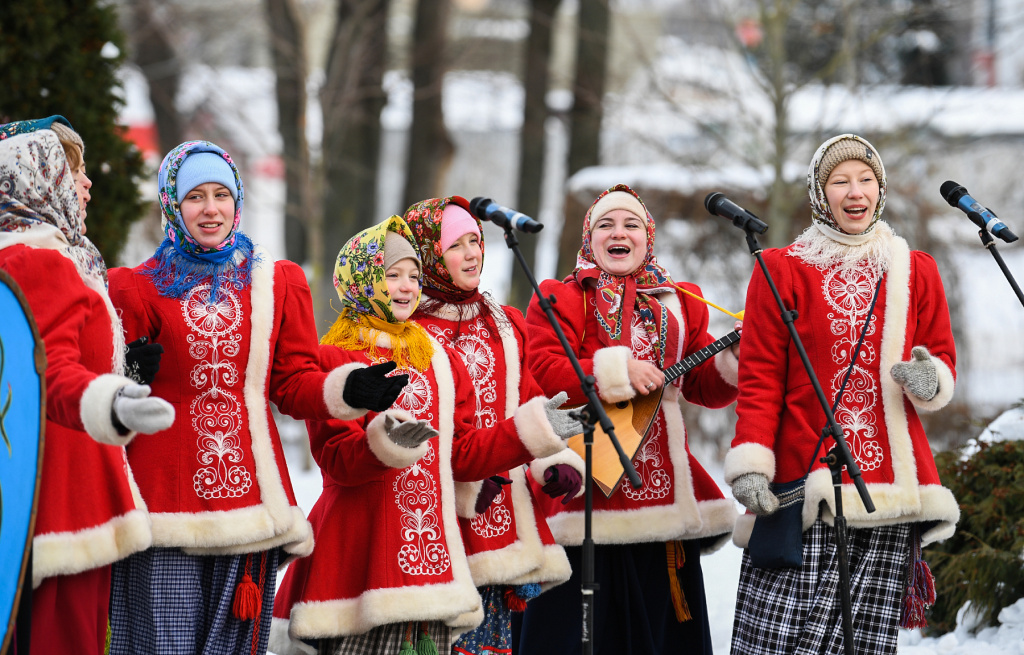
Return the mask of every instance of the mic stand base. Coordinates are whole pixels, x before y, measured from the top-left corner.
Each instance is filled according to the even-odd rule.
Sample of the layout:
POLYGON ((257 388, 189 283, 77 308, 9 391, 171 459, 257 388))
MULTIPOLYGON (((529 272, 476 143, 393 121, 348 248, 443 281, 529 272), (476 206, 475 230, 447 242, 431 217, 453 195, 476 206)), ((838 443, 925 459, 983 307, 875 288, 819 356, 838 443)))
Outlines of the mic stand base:
POLYGON ((848 539, 846 519, 843 512, 842 491, 842 473, 843 465, 832 450, 827 456, 822 458, 821 462, 827 464, 831 473, 835 500, 835 511, 834 524, 842 617, 843 641, 845 655, 855 655, 850 578, 848 552, 848 539))

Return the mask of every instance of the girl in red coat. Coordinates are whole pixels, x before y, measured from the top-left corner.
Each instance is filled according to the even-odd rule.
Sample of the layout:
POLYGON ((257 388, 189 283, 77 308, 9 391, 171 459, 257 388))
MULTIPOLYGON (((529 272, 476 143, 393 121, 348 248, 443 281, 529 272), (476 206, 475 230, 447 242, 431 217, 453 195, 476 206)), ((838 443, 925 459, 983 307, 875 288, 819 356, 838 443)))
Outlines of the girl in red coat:
POLYGON ((349 421, 308 421, 312 452, 323 473, 324 490, 310 514, 317 545, 312 555, 289 566, 277 596, 271 649, 280 655, 299 652, 349 655, 367 653, 395 655, 432 646, 445 655, 451 650, 453 631, 473 628, 484 618, 480 597, 475 588, 457 520, 455 480, 470 483, 565 448, 561 437, 578 428, 557 407, 562 398, 535 397, 515 410, 513 417, 480 430, 473 428, 475 403, 463 390, 472 389, 472 380, 456 354, 431 338, 423 327, 409 320, 420 299, 419 265, 408 226, 397 215, 355 236, 340 250, 334 276, 343 310, 321 346, 321 362, 326 368, 356 362, 360 365, 393 361, 406 385, 393 408, 349 421))
MULTIPOLYGON (((786 306, 800 314, 795 326, 827 398, 833 403, 848 369, 851 375, 835 412, 877 510, 868 515, 852 482, 844 475, 842 506, 849 525, 849 554, 856 653, 895 653, 901 599, 920 614, 928 594, 925 576, 917 575, 909 589, 904 581, 910 567, 921 573, 912 558, 921 545, 952 536, 960 508, 949 490, 941 486, 931 450, 915 408, 934 411, 949 402, 954 390, 955 350, 943 286, 933 258, 911 249, 880 218, 885 203, 886 177, 878 151, 862 137, 846 134, 825 141, 814 155, 807 176, 813 224, 788 248, 766 250, 763 258, 786 306), (851 370, 852 352, 863 333, 863 345, 851 370)), ((779 505, 768 484, 795 481, 812 469, 804 487, 802 567, 756 569, 744 553, 733 634, 732 653, 840 653, 844 652, 833 520, 835 505, 830 471, 818 459, 835 444, 830 437, 816 453, 825 417, 760 268, 755 268, 748 289, 736 435, 725 463, 725 474, 736 498, 755 514, 772 514, 779 505)), ((746 548, 754 516, 747 513, 737 524, 735 543, 746 548)))
MULTIPOLYGON (((527 346, 525 323, 520 310, 496 304, 478 290, 483 262, 483 243, 480 220, 469 213, 467 200, 459 196, 421 201, 407 209, 404 218, 416 237, 424 270, 424 299, 414 317, 438 342, 455 350, 469 372, 473 387, 465 390, 466 397, 475 397, 475 428, 489 427, 513 415, 521 400, 543 394, 525 365, 527 346)), ((456 486, 460 525, 472 575, 484 602, 485 620, 476 630, 459 636, 452 653, 474 655, 511 653, 512 607, 521 612, 525 600, 540 591, 536 583, 558 584, 570 578, 571 570, 563 548, 555 543, 521 466, 486 480, 456 486)), ((570 449, 531 464, 534 474, 548 479, 543 490, 568 502, 580 490, 583 461, 570 449)))
MULTIPOLYGON (((111 296, 122 315, 128 340, 148 337, 166 350, 151 386, 178 408, 178 419, 159 439, 135 442, 127 453, 152 517, 154 547, 127 560, 114 570, 111 653, 120 654, 197 652, 208 653, 262 653, 266 650, 277 569, 282 560, 308 555, 313 546, 312 529, 296 504, 280 439, 268 403, 297 418, 349 418, 363 412, 351 404, 350 382, 360 389, 382 389, 383 372, 344 368, 325 373, 319 366, 310 293, 303 271, 290 261, 275 262, 238 229, 245 189, 229 155, 211 142, 189 141, 168 152, 159 170, 159 197, 166 236, 153 257, 136 268, 111 270, 111 296)), ((385 408, 397 395, 397 390, 377 401, 385 408)))
POLYGON ((21 286, 47 351, 45 444, 33 548, 31 653, 103 653, 110 592, 110 564, 150 546, 150 523, 130 470, 125 464, 123 447, 139 432, 157 432, 171 424, 173 408, 124 376, 123 339, 119 320, 107 294, 103 258, 85 235, 85 209, 91 185, 85 173, 82 141, 62 117, 0 125, 0 254, 0 266, 21 286), (57 132, 63 136, 70 156, 66 156, 57 132))
MULTIPOLYGON (((607 498, 595 489, 593 521, 596 577, 601 589, 596 594, 593 637, 596 653, 640 654, 679 652, 711 653, 711 643, 699 557, 702 551, 719 547, 731 532, 737 511, 689 450, 678 397, 706 407, 723 407, 734 401, 737 358, 729 348, 668 386, 647 437, 632 459, 644 487, 635 490, 624 477, 607 498)), ((638 196, 627 185, 617 185, 600 195, 585 216, 583 242, 574 272, 562 282, 551 280, 541 283, 542 294, 555 296, 554 310, 569 342, 586 373, 596 378, 598 395, 608 404, 660 391, 665 381, 663 370, 710 344, 707 306, 680 289, 700 294, 695 284, 675 285, 653 255, 655 223, 638 196)), ((581 653, 580 545, 584 536, 584 498, 565 503, 542 497, 549 524, 558 542, 566 546, 575 573, 570 581, 530 602, 524 615, 519 652, 523 655, 542 652, 581 653)), ((586 401, 552 326, 534 298, 526 315, 531 337, 530 368, 545 392, 569 391, 571 405, 586 401)))

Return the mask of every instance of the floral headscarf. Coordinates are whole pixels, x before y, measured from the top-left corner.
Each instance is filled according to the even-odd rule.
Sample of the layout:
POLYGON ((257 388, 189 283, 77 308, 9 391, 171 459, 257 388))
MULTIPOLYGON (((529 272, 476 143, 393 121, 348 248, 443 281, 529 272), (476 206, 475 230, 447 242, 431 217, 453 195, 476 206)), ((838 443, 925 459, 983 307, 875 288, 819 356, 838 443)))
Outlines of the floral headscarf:
POLYGON ((652 337, 658 365, 663 365, 668 320, 666 307, 649 296, 652 294, 674 290, 674 285, 667 271, 659 265, 653 253, 655 234, 654 220, 637 194, 627 185, 619 184, 601 193, 588 210, 584 220, 582 246, 577 256, 577 264, 571 275, 584 289, 586 280, 596 285, 596 303, 595 316, 604 330, 599 336, 605 345, 631 345, 631 330, 635 317, 652 337), (608 194, 617 191, 627 192, 636 198, 644 208, 647 233, 647 249, 643 262, 634 272, 625 276, 613 275, 599 268, 592 252, 591 215, 598 202, 608 194))
POLYGON ((0 141, 0 247, 17 243, 58 250, 74 262, 82 278, 92 277, 105 286, 106 269, 102 256, 89 239, 83 235, 83 222, 76 190, 63 148, 57 136, 46 127, 39 127, 45 121, 28 121, 3 125, 3 133, 9 135, 0 141))
POLYGON ((157 262, 145 272, 153 281, 161 295, 172 298, 181 298, 191 290, 199 280, 211 279, 211 302, 215 302, 221 282, 225 280, 240 290, 251 283, 251 267, 254 262, 253 245, 249 237, 239 230, 244 196, 243 184, 237 169, 230 155, 212 142, 195 140, 184 142, 167 153, 160 166, 158 174, 158 197, 161 209, 161 224, 166 236, 154 255, 157 262), (223 157, 234 175, 236 189, 235 212, 231 231, 221 243, 211 249, 200 245, 187 230, 177 199, 177 174, 188 155, 210 151, 223 157))
POLYGON ((18 121, 0 125, 0 141, 13 136, 30 133, 46 129, 50 129, 54 123, 60 123, 68 127, 73 129, 71 123, 64 117, 60 115, 54 115, 46 118, 18 121))
MULTIPOLYGON (((421 371, 428 369, 433 351, 428 335, 422 327, 412 321, 398 322, 392 312, 384 265, 385 237, 390 230, 415 244, 412 232, 400 216, 392 216, 384 221, 356 234, 339 250, 334 271, 333 282, 342 305, 342 310, 336 321, 320 343, 334 345, 350 350, 367 350, 371 358, 377 355, 378 338, 381 333, 389 334, 392 359, 401 367, 411 366, 421 371)), ((420 300, 418 296, 413 310, 420 300)))
POLYGON ((467 210, 476 222, 480 234, 481 262, 482 268, 484 246, 482 225, 479 218, 470 212, 468 200, 460 196, 429 199, 415 203, 405 211, 404 220, 412 232, 423 267, 424 277, 423 283, 426 290, 432 289, 454 298, 463 299, 473 294, 456 286, 443 260, 443 253, 440 248, 442 217, 445 208, 450 204, 455 204, 467 210))
POLYGON ((819 225, 823 225, 841 234, 846 234, 841 228, 833 215, 823 186, 819 180, 819 171, 825 154, 832 145, 841 140, 852 140, 862 143, 876 160, 881 173, 879 183, 879 198, 872 219, 868 226, 861 234, 868 234, 880 219, 885 204, 886 192, 886 177, 882 161, 875 148, 865 138, 852 134, 842 134, 829 139, 820 145, 813 157, 808 169, 807 184, 812 214, 812 220, 819 225))

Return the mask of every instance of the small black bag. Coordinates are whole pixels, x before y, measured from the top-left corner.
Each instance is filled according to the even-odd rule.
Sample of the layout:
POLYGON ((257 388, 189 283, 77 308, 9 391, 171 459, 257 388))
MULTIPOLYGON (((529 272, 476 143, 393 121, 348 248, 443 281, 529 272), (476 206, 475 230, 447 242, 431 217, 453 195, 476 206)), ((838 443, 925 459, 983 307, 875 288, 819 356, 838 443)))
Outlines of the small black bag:
MULTIPOLYGON (((805 493, 805 483, 813 467, 819 449, 829 432, 823 429, 806 474, 797 480, 784 483, 771 483, 771 490, 779 500, 779 508, 773 514, 756 516, 748 544, 748 554, 752 567, 770 569, 802 566, 802 516, 805 493)), ((883 276, 879 278, 874 295, 849 367, 843 380, 832 408, 835 412, 855 364, 872 318, 883 276)))

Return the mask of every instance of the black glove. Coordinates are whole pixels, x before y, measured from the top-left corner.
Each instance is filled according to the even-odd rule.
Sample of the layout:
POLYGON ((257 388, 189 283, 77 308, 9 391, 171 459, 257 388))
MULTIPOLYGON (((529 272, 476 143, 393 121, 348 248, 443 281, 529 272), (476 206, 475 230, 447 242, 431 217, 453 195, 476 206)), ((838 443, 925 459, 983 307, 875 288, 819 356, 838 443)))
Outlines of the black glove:
POLYGON ((377 412, 385 411, 395 402, 408 382, 408 375, 404 374, 391 377, 386 376, 397 368, 397 364, 393 362, 386 362, 352 370, 349 374, 342 395, 344 402, 354 408, 362 408, 377 412))
POLYGON ((487 510, 494 500, 501 492, 503 486, 513 483, 511 479, 507 477, 499 475, 495 475, 483 481, 482 486, 475 503, 474 509, 477 514, 482 514, 487 510))
POLYGON ((125 369, 127 377, 142 385, 147 385, 151 384, 160 367, 161 357, 164 351, 162 345, 155 343, 149 343, 149 338, 144 336, 126 345, 127 347, 125 358, 125 369))

